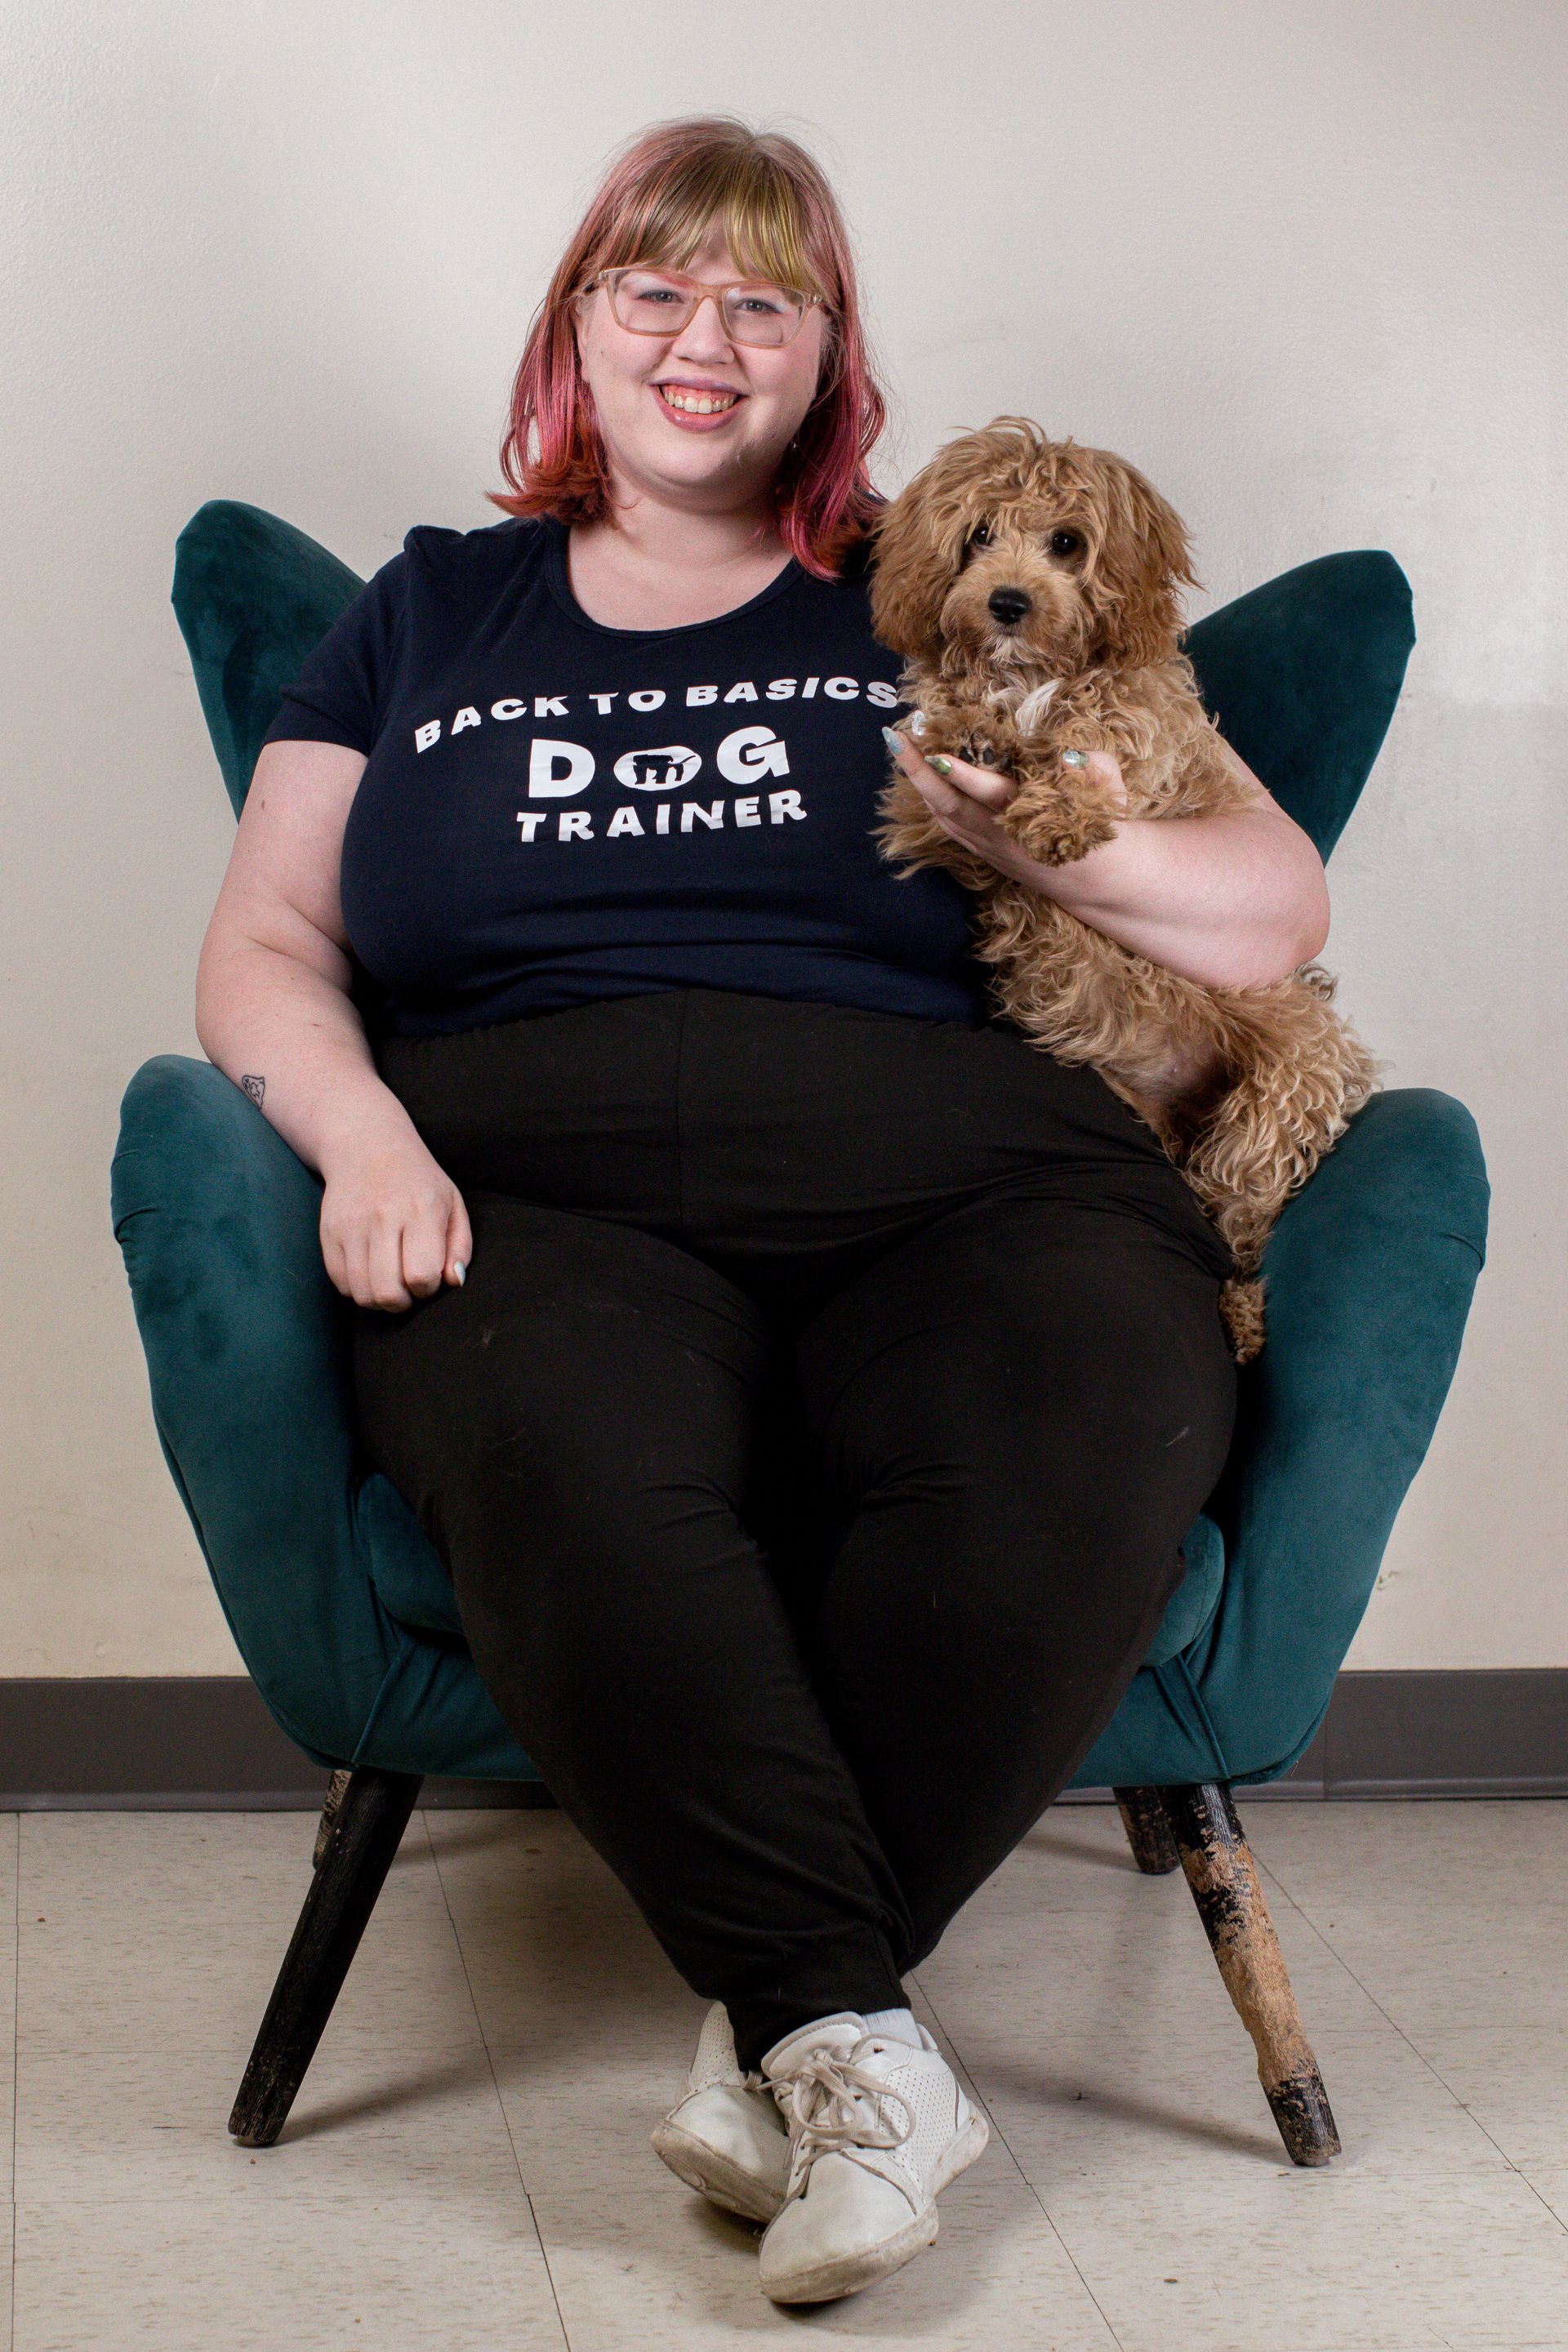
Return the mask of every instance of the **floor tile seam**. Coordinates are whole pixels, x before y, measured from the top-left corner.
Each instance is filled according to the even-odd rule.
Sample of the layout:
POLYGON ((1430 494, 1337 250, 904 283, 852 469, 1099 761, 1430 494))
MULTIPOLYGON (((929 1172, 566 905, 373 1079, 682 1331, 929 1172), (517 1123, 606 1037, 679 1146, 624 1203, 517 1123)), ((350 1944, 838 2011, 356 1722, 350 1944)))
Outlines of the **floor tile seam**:
MULTIPOLYGON (((1433 2157, 1424 2146, 1392 2154, 1385 2164, 1372 2169, 1363 2157, 1353 2155, 1329 2167, 1327 2176, 1347 2187, 1364 2184, 1370 2192, 1397 2183, 1412 2163, 1419 2162, 1423 2179, 1446 2183, 1456 2189, 1496 2183, 1510 2173, 1527 2174, 1529 2169, 1486 2144, 1462 2158, 1433 2157)), ((1109 2177, 1131 2183, 1150 2183, 1162 2177, 1163 2166, 1153 2158, 1135 2163, 1120 2150, 1089 2159, 1064 2153, 1060 2180, 1065 2189, 1086 2189, 1101 2185, 1109 2177)), ((1210 2147, 1194 2147, 1191 2161, 1234 2160, 1263 2168, 1250 2177, 1294 2178, 1296 2170, 1277 2141, 1271 2148, 1263 2137, 1268 2120, 1266 2108, 1256 2129, 1256 2145, 1238 2147, 1223 2142, 1210 2147)), ((1171 2161, 1179 2168, 1183 2158, 1180 2147, 1173 2147, 1171 2161)))
POLYGON ((1568 2221, 1532 2179, 1526 2168, 1507 2158, 1509 2168, 1531 2192, 1563 2234, 1568 2236, 1568 2221))
MULTIPOLYGON (((39 2042, 30 2037, 18 2037, 18 2063, 24 2048, 29 2061, 79 2059, 100 2063, 118 2058, 152 2062, 166 2060, 167 2049, 154 2044, 132 2048, 115 2041, 76 2040, 65 2044, 39 2042)), ((207 2059, 216 2062, 237 2081, 246 2065, 248 2051, 242 2049, 237 2053, 216 2047, 205 2048, 199 2043, 190 2046, 184 2054, 194 2061, 207 2059)), ((398 2045, 401 2056, 431 2060, 473 2054, 472 2041, 430 2045, 398 2045)), ((334 2062, 359 2054, 353 2040, 339 2039, 332 2053, 334 2062)), ((380 2038, 367 2033, 363 2054, 372 2055, 386 2047, 384 2033, 380 2038)))
POLYGON ((66 2200, 90 2195, 94 2209, 143 2205, 165 2200, 227 2202, 237 2197, 289 2198, 303 2206, 322 2207, 369 2194, 385 2210, 424 2207, 432 2189, 480 2192, 511 2187, 512 2160, 497 2147, 494 2157, 466 2169, 460 2153, 450 2161, 418 2167, 409 2164, 405 2147, 383 2147, 369 2165, 330 2172, 324 2154, 308 2178, 289 2164, 289 2143, 279 2143, 277 2169, 258 2159, 256 2182, 249 2179, 249 2158, 238 2156, 216 2135, 190 2151, 187 2163, 166 2169, 148 2160, 136 2186, 101 2187, 92 2173, 129 2166, 139 2158, 134 2148, 65 2165, 47 2164, 36 2181, 24 2176, 11 2202, 18 2212, 39 2210, 66 2200), (390 2182, 386 2173, 395 2165, 397 2177, 390 2182))
MULTIPOLYGON (((265 2233, 287 2244, 297 2222, 321 2236, 350 2232, 370 2215, 378 2228, 402 2231, 403 2243, 423 2244, 418 2225, 441 2221, 434 2200, 393 2204, 371 2184, 339 2200, 312 2200, 280 2192, 253 2202, 235 2194, 203 2195, 177 2191, 180 2219, 169 2242, 202 2247, 214 2233, 231 2232, 239 2242, 265 2233)), ((504 2241, 494 2236, 460 2238, 452 2227, 442 2222, 437 2231, 443 2253, 463 2244, 473 2277, 490 2277, 499 2263, 511 2263, 535 2272, 555 2300, 547 2252, 522 2243, 517 2224, 504 2241)), ((45 2259, 39 2246, 80 2231, 81 2208, 61 2200, 44 2204, 24 2198, 12 2211, 13 2263, 45 2259)), ((94 2200, 104 2236, 117 2231, 137 2244, 152 2244, 169 2220, 170 2197, 94 2200)))
POLYGON ((1497 2139, 1462 2099, 1436 2065, 1382 2003, 1346 1958, 1330 1940, 1327 1933, 1295 1897, 1271 1866, 1258 1863, 1260 1874, 1278 1888, 1320 1944, 1331 1956, 1419 2063, 1436 2081, 1478 2132, 1512 2170, 1516 2168, 1497 2139))
MULTIPOLYGON (((1486 2176, 1433 2176, 1436 2196, 1426 2195, 1426 2179, 1415 2160, 1378 2176, 1340 2177, 1337 2199, 1296 2188, 1296 2171, 1282 2160, 1272 2179, 1266 2165, 1256 2166, 1250 2179, 1194 2185, 1180 2196, 1163 2199, 1157 2219, 1163 2229, 1196 2229, 1223 2207, 1226 2228, 1234 2233, 1258 2232, 1247 2240, 1248 2254, 1262 2265, 1300 2246, 1300 2230, 1319 2231, 1338 2248, 1349 2247, 1370 2261, 1377 2257, 1389 2220, 1400 2231, 1413 2215, 1425 2226, 1437 2209, 1448 2221, 1466 2221, 1479 2215, 1488 2228, 1542 2230, 1537 2193, 1510 2168, 1497 2168, 1486 2176)), ((1106 2202, 1107 2175, 1071 2179, 1068 2227, 1081 2230, 1115 2262, 1122 2226, 1106 2202)), ((1128 2184, 1141 2211, 1147 2204, 1154 2186, 1148 2175, 1139 2175, 1128 2184)), ((1446 2239, 1441 2258, 1451 2250, 1446 2239)))
POLYGON ((1564 2199, 1562 2209, 1552 2203, 1550 2197, 1531 2176, 1532 2170, 1537 2168, 1520 2166, 1519 2170, 1534 2193, 1545 2202, 1553 2215, 1564 2227, 1568 2229, 1568 2198, 1564 2199))
POLYGON ((1047 2206, 1035 2181, 1026 2170, 985 2099, 954 2037, 949 2032, 917 1973, 910 1971, 907 1980, 914 1986, 942 2037, 948 2041, 982 2105, 989 2125, 1006 2151, 1022 2181, 1097 2313, 1116 2352, 1126 2352, 1125 2347, 1047 2206))
POLYGON ((506 2101, 503 2096, 468 1967, 468 1958, 445 1883, 439 1854, 430 1831, 426 1811, 421 1808, 419 1818, 463 1972, 477 2032, 484 2050, 497 2106, 510 2147, 518 2184, 529 2210, 531 2224, 550 2289, 563 2347, 573 2352, 552 2263, 523 2170, 506 2101))

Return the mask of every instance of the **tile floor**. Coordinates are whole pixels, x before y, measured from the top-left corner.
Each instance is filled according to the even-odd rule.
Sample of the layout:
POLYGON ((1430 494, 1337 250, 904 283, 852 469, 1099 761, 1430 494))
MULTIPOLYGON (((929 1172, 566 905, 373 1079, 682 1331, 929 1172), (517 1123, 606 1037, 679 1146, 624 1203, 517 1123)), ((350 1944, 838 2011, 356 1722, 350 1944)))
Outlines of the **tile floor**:
POLYGON ((700 2015, 606 1874, 557 1813, 417 1814, 282 2142, 256 2157, 228 2142, 223 2121, 307 1880, 313 1823, 301 1814, 0 1816, 0 2147, 15 2227, 0 2235, 0 2352, 351 2352, 692 2351, 809 2337, 944 2352, 1568 2352, 1568 1804, 1269 1804, 1243 1809, 1347 2149, 1324 2173, 1287 2165, 1182 1881, 1138 1877, 1109 1808, 1057 1809, 973 1904, 920 1977, 917 2001, 994 2118, 991 2150, 943 2199, 938 2245, 878 2290, 810 2315, 778 2314, 756 2292, 751 2239, 661 2172, 646 2137, 683 2074, 700 2015))

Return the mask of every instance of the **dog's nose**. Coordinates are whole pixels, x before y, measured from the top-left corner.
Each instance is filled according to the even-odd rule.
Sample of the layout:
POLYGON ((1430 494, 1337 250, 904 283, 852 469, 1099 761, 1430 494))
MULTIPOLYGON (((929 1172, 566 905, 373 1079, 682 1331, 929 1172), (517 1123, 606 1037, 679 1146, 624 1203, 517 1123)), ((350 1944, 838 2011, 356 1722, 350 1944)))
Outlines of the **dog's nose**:
POLYGON ((1005 586, 994 590, 988 600, 988 609, 994 619, 1002 625, 1011 627, 1022 621, 1031 608, 1031 597, 1020 588, 1005 586))

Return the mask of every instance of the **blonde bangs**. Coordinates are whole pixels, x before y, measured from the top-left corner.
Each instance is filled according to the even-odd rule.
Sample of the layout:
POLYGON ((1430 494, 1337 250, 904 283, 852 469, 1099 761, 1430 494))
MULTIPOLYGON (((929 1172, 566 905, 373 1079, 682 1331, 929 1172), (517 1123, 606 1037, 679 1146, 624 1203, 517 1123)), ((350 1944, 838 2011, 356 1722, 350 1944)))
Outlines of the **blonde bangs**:
POLYGON ((739 271, 813 293, 832 304, 837 292, 809 255, 807 217, 799 193, 785 170, 758 144, 742 151, 718 149, 690 154, 662 184, 647 190, 647 203, 624 222, 616 249, 595 257, 595 269, 650 262, 683 269, 694 258, 717 224, 739 271))

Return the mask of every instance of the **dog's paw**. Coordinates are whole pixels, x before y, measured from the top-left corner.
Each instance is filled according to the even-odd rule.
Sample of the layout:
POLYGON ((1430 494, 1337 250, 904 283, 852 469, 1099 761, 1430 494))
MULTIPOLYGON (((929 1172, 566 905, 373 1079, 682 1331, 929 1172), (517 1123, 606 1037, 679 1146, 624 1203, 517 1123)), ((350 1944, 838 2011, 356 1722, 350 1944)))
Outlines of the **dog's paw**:
POLYGON ((1058 796, 1035 791, 1019 794, 1003 815, 1006 830, 1026 852, 1044 866, 1058 866, 1077 862, 1097 846, 1115 837, 1117 821, 1111 811, 1089 808, 1058 796))

